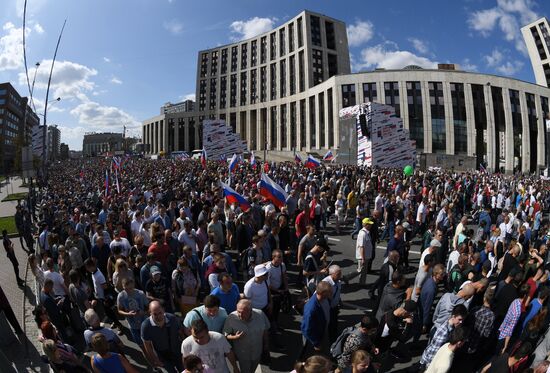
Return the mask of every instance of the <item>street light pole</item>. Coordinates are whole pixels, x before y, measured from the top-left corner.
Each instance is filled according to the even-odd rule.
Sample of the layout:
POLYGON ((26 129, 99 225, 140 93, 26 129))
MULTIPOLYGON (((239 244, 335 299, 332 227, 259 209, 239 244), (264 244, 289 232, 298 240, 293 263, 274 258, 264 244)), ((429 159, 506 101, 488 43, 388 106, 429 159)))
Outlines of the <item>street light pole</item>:
POLYGON ((550 115, 549 113, 546 119, 546 169, 546 176, 550 178, 550 115))

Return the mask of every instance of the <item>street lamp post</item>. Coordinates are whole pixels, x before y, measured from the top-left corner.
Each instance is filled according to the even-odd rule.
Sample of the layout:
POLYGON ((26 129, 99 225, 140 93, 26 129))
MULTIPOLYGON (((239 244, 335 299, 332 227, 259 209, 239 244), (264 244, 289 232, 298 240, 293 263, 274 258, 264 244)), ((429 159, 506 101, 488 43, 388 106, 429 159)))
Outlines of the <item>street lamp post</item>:
POLYGON ((550 113, 549 113, 546 118, 546 176, 550 178, 550 113))

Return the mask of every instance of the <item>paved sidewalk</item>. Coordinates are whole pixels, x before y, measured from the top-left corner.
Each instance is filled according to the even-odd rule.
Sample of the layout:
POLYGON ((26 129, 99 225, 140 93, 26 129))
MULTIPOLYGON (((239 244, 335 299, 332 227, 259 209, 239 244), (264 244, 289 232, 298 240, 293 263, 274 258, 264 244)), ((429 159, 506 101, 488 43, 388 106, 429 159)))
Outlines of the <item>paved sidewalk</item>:
MULTIPOLYGON (((41 347, 38 341, 39 331, 34 322, 32 311, 36 302, 33 292, 34 286, 32 275, 29 271, 25 289, 18 287, 16 281, 13 267, 10 261, 5 257, 5 250, 1 249, 0 262, 0 283, 6 295, 21 326, 26 332, 26 340, 19 341, 2 315, 0 322, 0 346, 7 360, 12 363, 17 372, 49 372, 48 367, 39 359, 42 352, 41 347)), ((21 188, 22 181, 20 178, 10 178, 10 183, 2 182, 0 190, 0 201, 9 194, 28 191, 28 188, 21 188)), ((19 265, 19 275, 25 280, 27 264, 27 254, 21 247, 19 238, 12 238, 19 265)), ((15 214, 16 201, 0 202, 0 216, 11 216, 15 214)))

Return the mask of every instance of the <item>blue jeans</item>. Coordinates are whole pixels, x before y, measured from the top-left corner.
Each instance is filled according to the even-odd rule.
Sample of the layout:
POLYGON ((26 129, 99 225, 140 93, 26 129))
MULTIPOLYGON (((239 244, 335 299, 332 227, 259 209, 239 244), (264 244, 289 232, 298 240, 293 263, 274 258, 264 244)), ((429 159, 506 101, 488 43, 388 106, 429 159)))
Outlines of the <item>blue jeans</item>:
POLYGON ((143 341, 141 337, 141 333, 140 329, 130 329, 131 334, 133 341, 141 347, 143 346, 143 341))
POLYGON ((380 239, 383 240, 387 238, 390 239, 394 236, 395 230, 395 221, 392 221, 388 223, 385 228, 380 239))
POLYGON ((354 229, 350 236, 354 237, 353 236, 358 234, 362 227, 362 225, 361 221, 359 217, 356 217, 355 220, 354 229))

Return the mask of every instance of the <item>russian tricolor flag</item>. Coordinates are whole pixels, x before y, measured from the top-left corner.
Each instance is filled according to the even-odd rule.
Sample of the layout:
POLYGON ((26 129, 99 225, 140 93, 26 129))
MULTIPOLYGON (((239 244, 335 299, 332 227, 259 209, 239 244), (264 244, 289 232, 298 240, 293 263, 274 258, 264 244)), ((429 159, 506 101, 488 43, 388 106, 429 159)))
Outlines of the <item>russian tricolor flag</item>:
POLYGON ((256 167, 256 162, 254 153, 252 150, 250 160, 250 164, 254 170, 256 167))
POLYGON ((238 164, 238 158, 236 154, 234 153, 229 163, 229 172, 232 173, 236 168, 238 164))
POLYGON ((234 203, 238 204, 242 211, 246 212, 251 208, 250 204, 246 199, 246 198, 238 193, 234 190, 228 185, 220 181, 223 190, 223 194, 229 204, 233 204, 234 203))
POLYGON ((296 153, 295 156, 294 160, 297 164, 302 163, 302 159, 298 153, 296 153))
POLYGON ((324 161, 332 161, 334 158, 334 156, 331 150, 330 150, 324 155, 323 160, 324 161))
POLYGON ((105 196, 108 196, 110 192, 110 183, 108 170, 106 170, 105 173, 105 179, 104 183, 105 191, 105 196))
POLYGON ((316 158, 311 155, 308 155, 308 157, 304 165, 304 166, 308 168, 313 169, 320 166, 320 162, 316 158))
POLYGON ((203 148, 201 154, 200 161, 204 169, 206 169, 207 155, 205 148, 203 148))
POLYGON ((278 208, 282 208, 286 204, 286 200, 288 196, 284 189, 264 173, 262 173, 260 183, 260 195, 273 202, 278 208))

